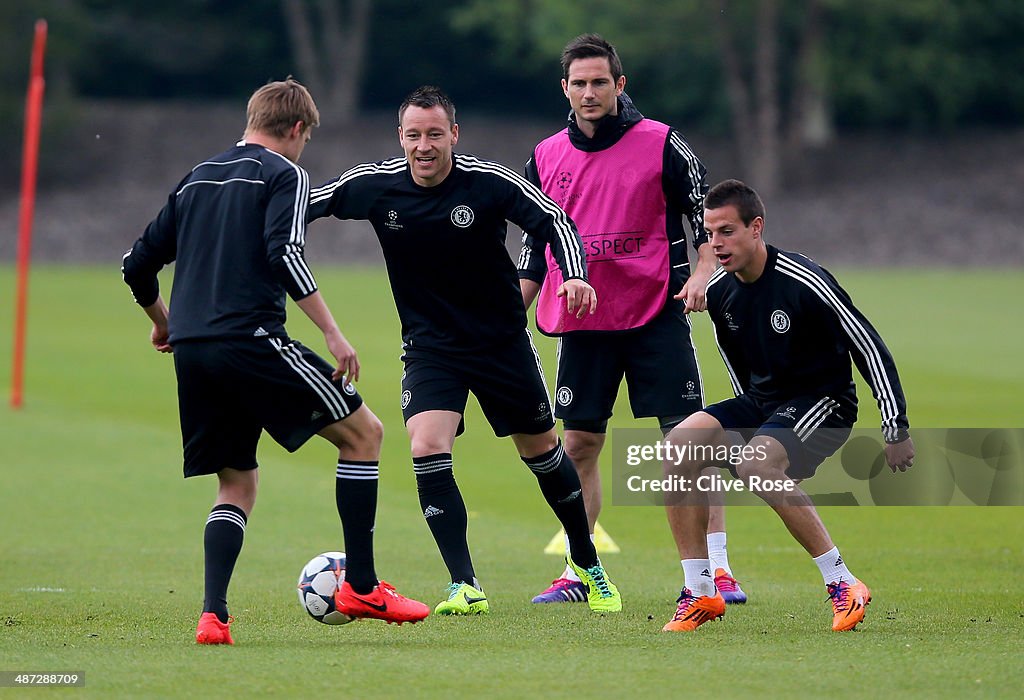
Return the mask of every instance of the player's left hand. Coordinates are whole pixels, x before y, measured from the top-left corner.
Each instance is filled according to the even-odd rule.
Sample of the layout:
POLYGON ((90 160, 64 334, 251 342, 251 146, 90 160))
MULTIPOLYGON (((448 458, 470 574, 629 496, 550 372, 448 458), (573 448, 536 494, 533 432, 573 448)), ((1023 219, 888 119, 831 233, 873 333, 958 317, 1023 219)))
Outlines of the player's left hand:
POLYGON ((597 309, 597 293, 589 283, 577 278, 573 278, 566 281, 557 289, 557 297, 566 297, 566 309, 569 314, 575 313, 577 318, 581 318, 589 311, 592 315, 597 309))
POLYGON ((912 439, 908 436, 906 439, 898 443, 886 444, 884 450, 887 462, 893 472, 899 471, 904 472, 913 465, 913 461, 915 456, 915 449, 912 439))
POLYGON ((167 327, 154 324, 151 334, 151 343, 158 352, 165 353, 172 353, 172 346, 168 343, 169 335, 169 331, 167 327))

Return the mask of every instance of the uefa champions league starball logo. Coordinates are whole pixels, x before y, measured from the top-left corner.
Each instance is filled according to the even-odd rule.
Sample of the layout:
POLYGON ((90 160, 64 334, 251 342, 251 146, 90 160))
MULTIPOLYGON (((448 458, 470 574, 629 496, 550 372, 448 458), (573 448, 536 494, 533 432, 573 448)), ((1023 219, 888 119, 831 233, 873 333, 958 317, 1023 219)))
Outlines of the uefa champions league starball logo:
POLYGON ((573 182, 572 173, 568 171, 563 171, 559 173, 559 178, 557 184, 560 189, 565 189, 573 182))

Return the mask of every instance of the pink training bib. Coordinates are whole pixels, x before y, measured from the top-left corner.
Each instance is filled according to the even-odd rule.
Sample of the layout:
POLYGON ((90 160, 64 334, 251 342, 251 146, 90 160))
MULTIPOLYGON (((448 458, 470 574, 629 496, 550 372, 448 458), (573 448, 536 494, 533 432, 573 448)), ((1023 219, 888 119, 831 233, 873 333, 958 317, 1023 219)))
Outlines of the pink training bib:
POLYGON ((566 129, 538 144, 534 155, 542 189, 576 222, 587 258, 589 280, 599 296, 597 313, 578 319, 565 312, 565 299, 555 296, 563 278, 549 247, 546 251, 547 275, 537 302, 537 322, 539 330, 552 336, 575 331, 621 331, 643 326, 664 308, 670 276, 669 245, 666 230, 666 201, 662 184, 663 152, 669 126, 646 118, 629 129, 619 142, 605 150, 587 153, 572 146, 566 129))

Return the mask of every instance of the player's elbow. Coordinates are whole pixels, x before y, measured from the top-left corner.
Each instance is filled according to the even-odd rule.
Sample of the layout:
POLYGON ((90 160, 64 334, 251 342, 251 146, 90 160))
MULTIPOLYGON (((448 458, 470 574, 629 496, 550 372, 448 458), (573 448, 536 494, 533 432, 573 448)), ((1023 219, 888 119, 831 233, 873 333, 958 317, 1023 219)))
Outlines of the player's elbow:
POLYGON ((136 303, 145 308, 155 302, 159 294, 159 288, 156 274, 152 271, 139 264, 137 258, 132 258, 130 251, 123 260, 121 270, 123 280, 130 288, 136 303))

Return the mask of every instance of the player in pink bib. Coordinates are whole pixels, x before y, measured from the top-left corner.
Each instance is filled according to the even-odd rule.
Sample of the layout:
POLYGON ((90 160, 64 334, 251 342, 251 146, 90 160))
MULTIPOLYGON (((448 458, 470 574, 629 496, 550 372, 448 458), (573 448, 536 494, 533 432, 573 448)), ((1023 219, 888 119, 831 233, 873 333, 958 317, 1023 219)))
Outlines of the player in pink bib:
MULTIPOLYGON (((592 533, 601 509, 601 483, 598 461, 620 383, 625 376, 634 417, 656 417, 664 433, 704 406, 703 387, 686 313, 705 310, 705 287, 716 265, 703 225, 703 199, 707 191, 706 169, 679 132, 670 126, 644 117, 623 91, 626 81, 616 49, 599 35, 589 34, 575 38, 562 52, 563 90, 572 108, 566 128, 537 144, 526 174, 576 222, 587 258, 589 280, 602 299, 597 312, 580 318, 564 313, 564 302, 557 297, 559 270, 548 246, 526 236, 519 263, 521 288, 527 308, 537 298, 537 327, 545 334, 560 337, 555 416, 563 421, 565 447, 578 469, 592 533), (691 275, 684 219, 689 223, 698 260, 691 275)), ((726 553, 723 508, 714 506, 707 536, 719 587, 731 602, 745 602, 746 596, 732 577, 726 553)), ((569 568, 532 602, 578 602, 584 600, 583 587, 569 568)), ((672 509, 667 510, 674 535, 679 530, 672 509)))

